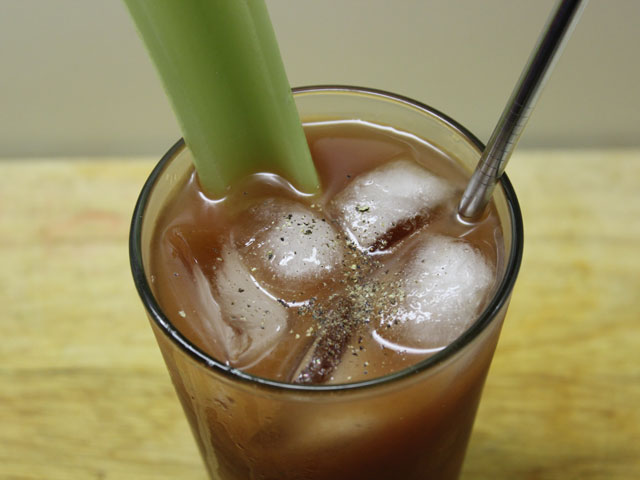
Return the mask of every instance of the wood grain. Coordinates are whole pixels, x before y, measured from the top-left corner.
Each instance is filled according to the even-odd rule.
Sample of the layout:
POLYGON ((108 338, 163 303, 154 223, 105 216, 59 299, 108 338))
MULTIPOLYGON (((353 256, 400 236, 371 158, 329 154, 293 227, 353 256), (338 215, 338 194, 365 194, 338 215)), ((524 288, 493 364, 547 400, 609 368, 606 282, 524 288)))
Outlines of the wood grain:
MULTIPOLYGON (((131 211, 140 188, 154 162, 150 159, 42 159, 0 160, 0 433, 0 480, 151 479, 207 479, 131 281, 128 264, 127 239, 131 211)), ((525 258, 476 423, 462 479, 627 479, 640 477, 640 187, 640 150, 622 151, 517 152, 508 171, 519 195, 525 219, 525 258)))

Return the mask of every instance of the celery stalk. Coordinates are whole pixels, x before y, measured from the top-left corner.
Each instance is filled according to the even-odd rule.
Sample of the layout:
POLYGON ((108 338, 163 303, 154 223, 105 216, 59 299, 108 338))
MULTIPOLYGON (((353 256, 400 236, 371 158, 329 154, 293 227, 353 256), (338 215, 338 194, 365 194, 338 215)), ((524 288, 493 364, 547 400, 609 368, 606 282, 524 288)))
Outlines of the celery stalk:
POLYGON ((248 174, 266 171, 282 175, 296 187, 306 192, 317 191, 319 183, 294 102, 264 0, 124 0, 158 71, 194 160, 201 185, 210 196, 221 197, 230 184, 248 174))

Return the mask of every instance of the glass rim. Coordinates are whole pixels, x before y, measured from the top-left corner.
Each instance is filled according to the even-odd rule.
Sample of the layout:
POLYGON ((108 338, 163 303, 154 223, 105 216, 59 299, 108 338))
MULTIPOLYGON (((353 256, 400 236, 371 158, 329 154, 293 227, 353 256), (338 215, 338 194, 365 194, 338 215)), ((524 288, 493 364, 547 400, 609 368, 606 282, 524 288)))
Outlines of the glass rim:
MULTIPOLYGON (((186 145, 182 137, 165 153, 149 175, 136 202, 131 223, 129 242, 130 265, 137 291, 149 316, 156 325, 179 349, 202 366, 231 380, 277 390, 302 393, 323 392, 336 392, 358 390, 395 383, 434 368, 454 356, 481 334, 492 322, 509 298, 514 286, 521 263, 523 251, 523 224, 521 212, 515 192, 506 174, 503 174, 499 182, 503 190, 508 208, 511 227, 511 245, 504 274, 491 300, 472 325, 454 341, 433 355, 415 364, 390 374, 352 383, 324 385, 302 385, 278 381, 250 374, 215 359, 197 347, 178 330, 164 313, 151 289, 145 273, 142 257, 141 235, 145 209, 156 182, 167 164, 186 145)), ((445 114, 425 104, 407 97, 382 90, 354 86, 336 85, 316 85, 292 88, 293 94, 310 93, 333 93, 362 94, 388 100, 415 108, 439 119, 475 145, 481 151, 486 147, 479 139, 464 127, 445 114)))

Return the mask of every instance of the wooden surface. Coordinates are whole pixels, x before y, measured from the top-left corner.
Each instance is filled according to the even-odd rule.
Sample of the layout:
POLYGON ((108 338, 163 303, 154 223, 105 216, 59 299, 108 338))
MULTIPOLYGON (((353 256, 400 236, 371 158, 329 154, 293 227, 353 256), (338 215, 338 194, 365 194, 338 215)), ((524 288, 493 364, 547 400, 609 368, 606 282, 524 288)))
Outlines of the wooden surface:
MULTIPOLYGON (((138 192, 153 163, 150 159, 104 159, 0 160, 0 479, 6 480, 145 479, 206 480, 206 476, 128 273, 127 238, 131 211, 138 192)), ((518 152, 508 168, 520 197, 525 220, 525 259, 480 408, 462 479, 640 479, 640 151, 606 152, 568 152, 518 152)))

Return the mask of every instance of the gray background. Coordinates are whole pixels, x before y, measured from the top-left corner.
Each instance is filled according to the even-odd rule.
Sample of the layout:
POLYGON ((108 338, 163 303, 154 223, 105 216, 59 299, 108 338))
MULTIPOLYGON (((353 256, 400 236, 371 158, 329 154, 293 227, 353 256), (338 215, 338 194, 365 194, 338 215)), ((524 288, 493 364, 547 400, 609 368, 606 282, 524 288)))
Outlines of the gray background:
MULTIPOLYGON (((486 141, 555 1, 544 0, 267 0, 291 84, 345 83, 386 89, 423 101, 451 115, 486 141)), ((0 157, 160 154, 180 135, 164 94, 123 4, 118 0, 0 0, 0 87, 0 157)), ((552 148, 640 147, 639 64, 638 60, 640 0, 591 0, 548 84, 522 140, 521 147, 552 148)))

